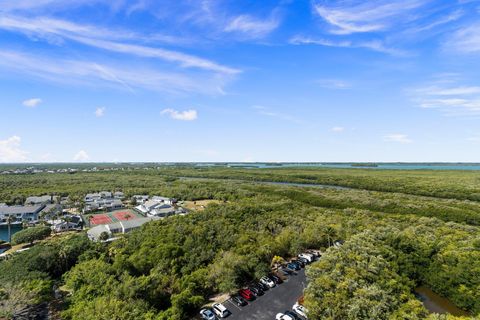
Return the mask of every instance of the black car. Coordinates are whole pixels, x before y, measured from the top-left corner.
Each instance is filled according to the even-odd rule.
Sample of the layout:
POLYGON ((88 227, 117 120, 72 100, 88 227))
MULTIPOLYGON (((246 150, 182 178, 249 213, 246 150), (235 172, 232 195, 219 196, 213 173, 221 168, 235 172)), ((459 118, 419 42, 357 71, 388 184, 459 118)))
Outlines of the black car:
POLYGON ((234 303, 238 306, 246 306, 248 304, 246 300, 240 296, 238 295, 236 295, 231 298, 231 299, 233 303, 234 303))
POLYGON ((260 282, 256 283, 255 282, 255 286, 256 286, 263 290, 264 291, 266 291, 270 289, 270 287, 269 286, 264 284, 260 282))
POLYGON ((255 285, 251 285, 247 288, 249 288, 255 296, 260 296, 264 294, 264 291, 259 287, 255 285))
POLYGON ((277 284, 279 284, 283 283, 283 280, 279 277, 273 274, 271 274, 267 276, 269 277, 269 278, 277 284))
POLYGON ((288 310, 284 312, 284 314, 289 316, 293 318, 295 320, 302 320, 295 312, 288 310))

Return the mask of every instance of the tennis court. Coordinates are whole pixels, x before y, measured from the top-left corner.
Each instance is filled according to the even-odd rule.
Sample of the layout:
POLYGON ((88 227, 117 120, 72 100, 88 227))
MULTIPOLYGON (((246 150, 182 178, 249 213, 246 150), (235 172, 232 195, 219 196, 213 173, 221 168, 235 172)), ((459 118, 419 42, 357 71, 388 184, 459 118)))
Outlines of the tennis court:
POLYGON ((133 210, 128 209, 119 210, 105 213, 91 215, 89 219, 85 219, 85 221, 89 221, 90 225, 91 226, 115 223, 115 222, 131 220, 143 217, 141 214, 133 210))

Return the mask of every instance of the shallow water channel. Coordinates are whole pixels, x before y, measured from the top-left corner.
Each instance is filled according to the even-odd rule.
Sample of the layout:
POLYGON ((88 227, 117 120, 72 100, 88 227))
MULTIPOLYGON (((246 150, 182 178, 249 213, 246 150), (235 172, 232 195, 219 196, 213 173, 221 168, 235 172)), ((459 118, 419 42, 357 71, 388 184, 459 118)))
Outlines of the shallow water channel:
POLYGON ((446 314, 447 313, 456 316, 468 316, 469 314, 463 310, 457 307, 449 300, 437 294, 427 287, 422 285, 416 288, 415 292, 417 296, 422 302, 427 310, 428 310, 432 313, 446 314))

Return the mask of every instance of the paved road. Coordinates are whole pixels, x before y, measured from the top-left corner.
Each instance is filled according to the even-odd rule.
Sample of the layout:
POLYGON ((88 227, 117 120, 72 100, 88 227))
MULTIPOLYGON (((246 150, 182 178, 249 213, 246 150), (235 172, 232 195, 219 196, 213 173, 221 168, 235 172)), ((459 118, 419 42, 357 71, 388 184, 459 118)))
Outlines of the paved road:
POLYGON ((275 319, 275 315, 280 312, 290 310, 299 297, 303 295, 303 291, 306 286, 305 270, 301 269, 296 275, 292 275, 283 283, 265 292, 265 295, 259 297, 248 305, 244 307, 239 307, 227 300, 224 304, 233 314, 226 319, 230 320, 271 320, 275 319))

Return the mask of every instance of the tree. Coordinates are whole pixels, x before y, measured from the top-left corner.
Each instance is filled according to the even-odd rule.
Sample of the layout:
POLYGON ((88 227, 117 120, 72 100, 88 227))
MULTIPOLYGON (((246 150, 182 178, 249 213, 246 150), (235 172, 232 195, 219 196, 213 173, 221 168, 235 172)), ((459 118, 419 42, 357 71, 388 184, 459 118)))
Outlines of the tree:
POLYGON ((38 226, 36 227, 28 228, 18 232, 13 236, 12 240, 14 244, 26 243, 30 243, 31 245, 34 241, 38 240, 41 240, 47 237, 51 234, 51 230, 50 227, 42 226, 38 226))
POLYGON ((110 238, 110 234, 107 232, 105 231, 101 233, 99 237, 99 240, 104 241, 108 240, 110 238))
POLYGON ((14 216, 9 215, 7 218, 8 230, 8 240, 11 244, 12 239, 11 232, 11 223, 15 221, 16 220, 12 217, 14 216))

